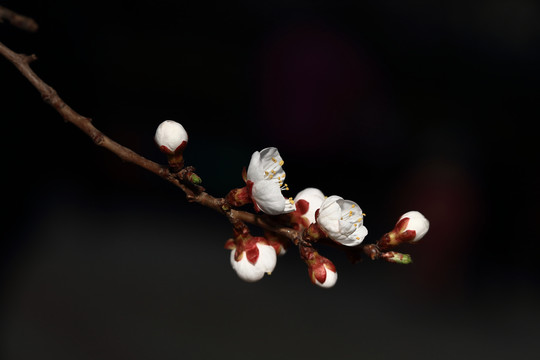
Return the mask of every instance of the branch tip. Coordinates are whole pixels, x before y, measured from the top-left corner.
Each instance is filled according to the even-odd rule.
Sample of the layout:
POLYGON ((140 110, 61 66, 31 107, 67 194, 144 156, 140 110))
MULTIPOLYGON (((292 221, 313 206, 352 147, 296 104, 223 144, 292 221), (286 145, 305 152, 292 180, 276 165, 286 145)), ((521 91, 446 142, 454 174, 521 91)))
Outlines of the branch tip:
POLYGON ((30 32, 35 32, 40 28, 35 20, 31 18, 17 13, 2 6, 0 6, 0 23, 2 23, 4 19, 8 21, 11 25, 23 30, 30 32))

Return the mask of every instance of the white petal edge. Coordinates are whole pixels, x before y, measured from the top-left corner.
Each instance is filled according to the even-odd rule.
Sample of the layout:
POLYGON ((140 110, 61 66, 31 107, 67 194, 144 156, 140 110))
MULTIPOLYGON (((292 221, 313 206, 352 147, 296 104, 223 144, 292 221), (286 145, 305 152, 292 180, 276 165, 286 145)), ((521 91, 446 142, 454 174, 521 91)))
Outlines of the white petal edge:
POLYGON ((334 286, 336 284, 338 276, 337 273, 329 269, 324 265, 325 266, 326 274, 326 278, 324 283, 320 283, 316 278, 315 281, 316 285, 317 285, 323 288, 330 288, 334 286))

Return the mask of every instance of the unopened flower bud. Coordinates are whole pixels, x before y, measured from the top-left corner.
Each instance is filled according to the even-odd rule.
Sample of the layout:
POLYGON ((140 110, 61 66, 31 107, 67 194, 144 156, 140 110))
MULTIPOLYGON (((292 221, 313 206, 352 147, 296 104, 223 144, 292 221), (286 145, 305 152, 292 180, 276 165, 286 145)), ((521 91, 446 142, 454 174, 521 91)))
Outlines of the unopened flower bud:
POLYGON ((419 211, 409 211, 400 217, 392 231, 384 235, 377 243, 382 250, 404 243, 414 243, 422 239, 429 229, 429 222, 419 211))
POLYGON ((247 230, 241 232, 237 232, 234 239, 230 239, 225 243, 225 248, 231 250, 230 261, 233 268, 239 277, 246 282, 254 282, 262 279, 265 274, 271 274, 275 267, 277 260, 275 248, 263 237, 252 237, 247 230))
POLYGON ((308 267, 309 276, 312 283, 323 288, 329 288, 334 286, 338 278, 336 269, 333 263, 328 259, 321 255, 312 248, 301 248, 301 254, 308 267))
POLYGON ((404 264, 408 264, 412 263, 412 260, 410 255, 408 254, 404 254, 396 252, 390 251, 391 252, 382 253, 380 257, 391 263, 404 264))
POLYGON ((324 263, 317 264, 309 267, 308 270, 312 283, 323 288, 331 288, 336 284, 338 276, 335 266, 327 259, 328 261, 324 263))
POLYGON ((187 133, 182 125, 172 120, 166 120, 159 125, 156 131, 154 139, 161 151, 167 155, 169 164, 172 170, 177 171, 181 169, 184 165, 183 152, 187 145, 188 139, 187 133))
POLYGON ((290 214, 293 225, 296 230, 309 227, 312 224, 316 222, 316 211, 319 209, 325 198, 324 194, 319 189, 313 188, 306 188, 298 193, 294 199, 294 202, 296 206, 296 210, 290 214))

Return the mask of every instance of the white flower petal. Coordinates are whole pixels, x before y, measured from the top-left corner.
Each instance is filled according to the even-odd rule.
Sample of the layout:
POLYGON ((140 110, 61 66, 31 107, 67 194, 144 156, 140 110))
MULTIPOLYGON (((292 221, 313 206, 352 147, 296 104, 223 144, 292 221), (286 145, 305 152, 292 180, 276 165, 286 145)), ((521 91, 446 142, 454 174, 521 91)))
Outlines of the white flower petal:
POLYGON ((159 147, 165 146, 172 151, 176 150, 184 141, 188 142, 188 136, 186 131, 182 125, 174 121, 170 120, 164 120, 158 127, 155 134, 155 140, 159 147))
POLYGON ((319 210, 319 215, 317 219, 317 222, 328 235, 332 238, 332 235, 339 234, 340 230, 339 221, 341 217, 341 209, 336 201, 343 198, 333 195, 324 200, 319 210))
POLYGON ((257 151, 252 154, 252 155, 247 171, 246 175, 248 180, 254 182, 265 179, 264 178, 264 171, 261 162, 260 155, 261 154, 257 151))
POLYGON ((315 220, 315 215, 316 211, 320 208, 325 198, 323 193, 319 189, 313 188, 306 188, 298 193, 294 199, 295 204, 300 200, 305 200, 309 205, 307 212, 303 216, 307 218, 310 223, 315 223, 316 219, 315 220))
POLYGON ((252 157, 246 173, 248 181, 256 182, 264 179, 267 180, 274 180, 276 183, 283 182, 285 178, 285 172, 282 167, 284 162, 275 146, 263 149, 259 152, 257 151, 252 154, 252 157))
POLYGON ((283 163, 283 160, 278 151, 277 148, 273 147, 269 147, 260 151, 260 156, 262 167, 266 170, 274 168, 277 166, 281 167, 283 163))
POLYGON ((276 251, 272 246, 258 243, 257 246, 259 250, 259 257, 257 261, 256 266, 260 269, 265 273, 271 273, 274 269, 276 265, 277 261, 276 251))
POLYGON ((366 235, 367 237, 368 232, 367 228, 364 226, 360 226, 362 227, 357 228, 357 230, 351 234, 347 236, 342 236, 339 240, 335 240, 346 246, 356 246, 362 243, 365 237, 366 235))
POLYGON ((321 228, 325 231, 330 238, 335 241, 347 246, 355 246, 360 244, 367 234, 367 230, 363 224, 363 214, 359 205, 354 202, 334 195, 327 198, 321 205, 317 222, 321 228))
POLYGON ((325 264, 324 266, 326 270, 326 278, 324 283, 320 283, 316 278, 315 281, 316 285, 317 285, 324 288, 328 288, 332 287, 336 284, 338 276, 337 273, 329 269, 328 269, 325 264))
POLYGON ((260 209, 265 213, 271 215, 277 215, 291 212, 295 210, 294 204, 291 204, 289 200, 284 198, 278 183, 263 180, 254 183, 252 190, 252 198, 260 209))
POLYGON ((235 261, 235 254, 236 250, 232 249, 230 257, 231 265, 239 277, 243 280, 247 282, 254 282, 260 280, 264 276, 265 272, 264 270, 250 263, 248 260, 245 252, 243 252, 240 261, 235 261))
POLYGON ((409 221, 407 225, 405 230, 414 230, 416 233, 415 239, 411 241, 415 242, 419 240, 426 234, 429 229, 429 222, 424 216, 424 215, 417 211, 409 211, 400 217, 398 221, 404 218, 409 218, 409 221))

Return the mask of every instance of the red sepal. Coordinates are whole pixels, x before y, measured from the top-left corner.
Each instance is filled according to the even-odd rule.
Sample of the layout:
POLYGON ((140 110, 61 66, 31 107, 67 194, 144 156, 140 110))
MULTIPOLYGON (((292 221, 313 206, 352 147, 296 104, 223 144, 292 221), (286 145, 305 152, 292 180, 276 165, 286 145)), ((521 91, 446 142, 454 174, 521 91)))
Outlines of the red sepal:
POLYGON ((397 222, 394 228, 394 231, 397 233, 402 233, 406 228, 408 224, 410 219, 407 217, 402 219, 397 222))
POLYGON ((252 248, 246 251, 246 255, 248 260, 251 264, 255 265, 259 257, 259 250, 255 243, 255 245, 252 248))
POLYGON ((311 268, 311 278, 313 283, 315 284, 315 278, 319 283, 324 284, 327 275, 326 273, 326 269, 324 265, 320 264, 321 265, 314 267, 316 268, 311 268))
POLYGON ((416 231, 414 230, 407 230, 402 233, 398 235, 398 238, 401 243, 405 242, 409 242, 413 240, 416 236, 416 231))
POLYGON ((183 141, 174 151, 175 155, 176 154, 182 153, 184 149, 185 149, 187 145, 187 141, 183 141))
POLYGON ((161 145, 159 148, 161 152, 162 152, 168 155, 173 155, 174 153, 173 151, 166 146, 165 145, 161 145))
POLYGON ((232 238, 227 240, 224 246, 225 249, 232 250, 236 248, 236 245, 234 239, 233 240, 232 238))
POLYGON ((250 192, 247 186, 244 186, 246 187, 231 190, 227 195, 226 198, 227 202, 231 205, 235 207, 239 207, 250 203, 251 201, 250 192))
POLYGON ((253 186, 254 184, 252 181, 248 180, 246 182, 246 187, 248 195, 252 202, 254 206, 254 208, 256 212, 260 212, 261 210, 260 208, 253 198, 252 193, 253 186))
POLYGON ((299 214, 302 215, 306 214, 308 212, 309 208, 309 202, 304 199, 301 199, 295 202, 297 211, 299 211, 299 214))
POLYGON ((244 166, 242 170, 242 179, 245 180, 243 181, 247 183, 247 170, 245 166, 244 166))

